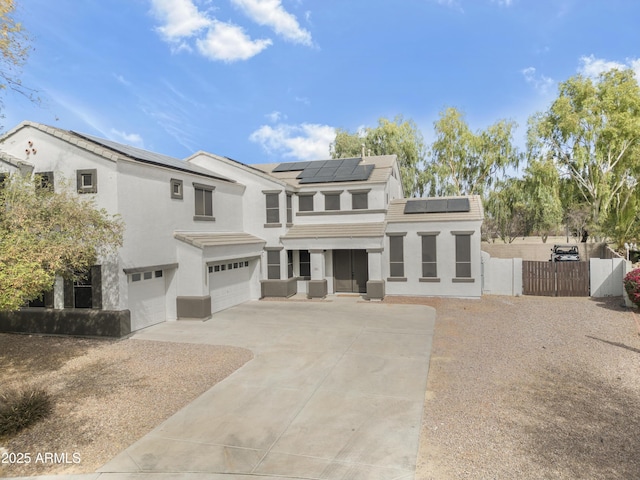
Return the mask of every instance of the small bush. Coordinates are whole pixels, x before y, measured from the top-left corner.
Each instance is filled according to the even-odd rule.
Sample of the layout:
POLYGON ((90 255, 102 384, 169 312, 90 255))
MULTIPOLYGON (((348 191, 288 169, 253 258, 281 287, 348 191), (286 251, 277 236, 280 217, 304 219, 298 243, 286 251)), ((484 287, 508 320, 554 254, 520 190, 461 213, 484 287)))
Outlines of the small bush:
POLYGON ((630 272, 625 276, 623 281, 625 289, 628 295, 631 302, 640 308, 640 269, 635 269, 630 272))
POLYGON ((0 392, 0 436, 9 435, 16 433, 39 420, 46 418, 52 412, 52 401, 51 397, 45 390, 39 389, 30 389, 28 390, 11 390, 0 392))

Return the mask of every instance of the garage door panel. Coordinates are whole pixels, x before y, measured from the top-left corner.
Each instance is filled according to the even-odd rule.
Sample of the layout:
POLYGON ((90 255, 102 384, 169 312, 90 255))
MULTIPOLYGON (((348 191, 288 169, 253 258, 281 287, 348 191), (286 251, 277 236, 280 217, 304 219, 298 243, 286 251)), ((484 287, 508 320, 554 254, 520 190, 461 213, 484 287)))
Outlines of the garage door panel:
POLYGON ((165 286, 165 282, 163 277, 133 282, 129 283, 129 309, 131 313, 132 332, 136 330, 165 321, 166 317, 165 286))
POLYGON ((209 276, 210 293, 212 305, 212 312, 214 313, 251 300, 251 283, 256 263, 255 261, 249 261, 247 266, 245 266, 245 261, 240 262, 235 260, 231 262, 232 268, 228 268, 229 262, 225 263, 225 270, 217 269, 213 267, 214 271, 209 276), (237 268, 233 268, 236 264, 237 268))

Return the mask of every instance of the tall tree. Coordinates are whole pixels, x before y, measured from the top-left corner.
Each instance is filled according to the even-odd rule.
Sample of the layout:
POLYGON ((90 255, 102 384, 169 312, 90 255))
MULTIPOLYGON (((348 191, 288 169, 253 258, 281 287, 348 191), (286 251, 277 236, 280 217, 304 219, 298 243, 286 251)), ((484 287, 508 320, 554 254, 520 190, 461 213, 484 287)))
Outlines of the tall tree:
POLYGON ((498 187, 489 192, 485 203, 486 215, 484 227, 489 238, 499 237, 505 243, 512 243, 517 237, 525 235, 532 229, 528 222, 527 205, 523 184, 523 180, 515 178, 508 178, 499 182, 498 187))
POLYGON ((513 121, 501 120, 483 130, 473 133, 469 127, 462 112, 454 108, 448 108, 440 113, 440 117, 434 124, 436 138, 431 147, 431 159, 427 167, 432 174, 432 178, 435 183, 430 189, 432 194, 447 195, 465 195, 474 194, 483 195, 509 167, 518 167, 521 155, 513 144, 513 132, 518 125, 513 121))
POLYGON ((16 5, 14 0, 0 0, 0 89, 4 91, 8 89, 21 94, 33 101, 37 100, 32 89, 25 87, 22 82, 20 76, 22 72, 22 68, 27 59, 31 46, 30 40, 23 28, 22 24, 15 20, 15 13, 16 5))
POLYGON ((605 233, 603 227, 616 198, 626 189, 630 189, 637 180, 640 168, 640 88, 631 70, 612 70, 602 74, 595 80, 578 75, 560 84, 558 97, 547 111, 536 116, 530 124, 529 137, 534 154, 550 153, 562 173, 571 178, 585 203, 590 206, 590 220, 601 236, 605 233))
POLYGON ((559 174, 553 162, 549 159, 546 160, 531 160, 526 169, 522 184, 526 205, 527 224, 542 237, 542 242, 546 241, 551 230, 555 230, 562 222, 563 214, 560 193, 560 179, 559 174))
POLYGON ((421 195, 423 189, 421 173, 426 155, 426 150, 422 134, 412 120, 407 120, 400 115, 395 117, 392 121, 385 118, 380 118, 377 127, 367 128, 361 131, 352 133, 346 130, 338 129, 335 141, 331 148, 331 158, 343 158, 360 156, 364 145, 365 153, 373 155, 397 155, 400 168, 405 196, 421 195))
POLYGON ((49 188, 41 188, 41 179, 26 177, 16 173, 4 180, 0 190, 0 310, 14 310, 20 307, 27 301, 37 298, 44 292, 51 289, 57 275, 71 278, 95 263, 97 257, 107 255, 122 244, 123 224, 119 219, 110 215, 106 211, 96 209, 94 201, 79 199, 69 188, 54 192, 49 188))

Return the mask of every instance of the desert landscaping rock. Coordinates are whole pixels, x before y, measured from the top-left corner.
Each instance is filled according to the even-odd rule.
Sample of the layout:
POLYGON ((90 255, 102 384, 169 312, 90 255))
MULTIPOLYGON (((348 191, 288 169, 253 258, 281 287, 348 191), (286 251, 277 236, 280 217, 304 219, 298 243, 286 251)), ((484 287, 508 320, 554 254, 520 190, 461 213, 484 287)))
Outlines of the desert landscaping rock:
POLYGON ((640 337, 631 312, 621 307, 621 298, 484 297, 480 300, 435 300, 437 317, 427 390, 416 478, 437 480, 460 479, 524 480, 555 479, 640 479, 640 337))
POLYGON ((52 416, 10 439, 0 439, 0 445, 8 452, 30 453, 31 464, 0 464, 0 477, 27 476, 49 474, 91 473, 177 411, 251 359, 253 354, 244 348, 133 340, 127 339, 118 341, 0 334, 0 383, 2 387, 34 385, 43 387, 53 395, 55 404, 52 416), (68 453, 69 463, 35 462, 38 453, 68 453), (80 463, 73 463, 73 453, 79 454, 80 463))

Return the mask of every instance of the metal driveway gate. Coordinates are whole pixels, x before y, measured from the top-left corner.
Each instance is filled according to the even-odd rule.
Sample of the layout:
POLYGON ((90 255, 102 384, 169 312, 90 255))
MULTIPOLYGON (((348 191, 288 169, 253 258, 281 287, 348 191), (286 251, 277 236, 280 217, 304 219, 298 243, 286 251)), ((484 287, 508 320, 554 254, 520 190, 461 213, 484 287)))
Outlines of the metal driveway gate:
POLYGON ((589 296, 589 262, 574 262, 570 261, 564 262, 523 261, 523 293, 527 295, 550 296, 589 296))

